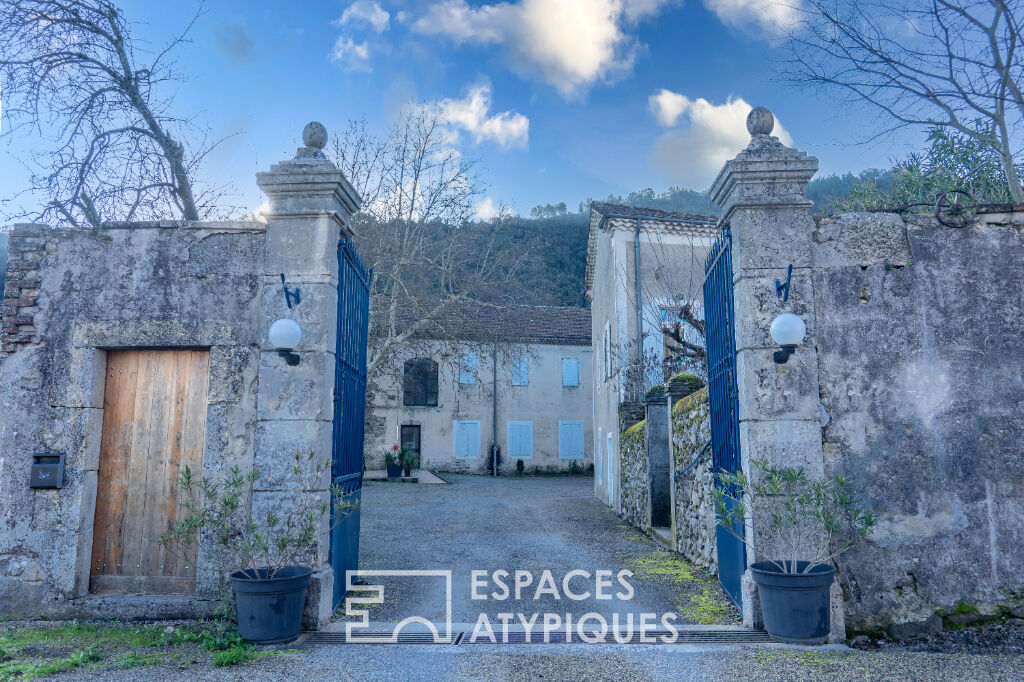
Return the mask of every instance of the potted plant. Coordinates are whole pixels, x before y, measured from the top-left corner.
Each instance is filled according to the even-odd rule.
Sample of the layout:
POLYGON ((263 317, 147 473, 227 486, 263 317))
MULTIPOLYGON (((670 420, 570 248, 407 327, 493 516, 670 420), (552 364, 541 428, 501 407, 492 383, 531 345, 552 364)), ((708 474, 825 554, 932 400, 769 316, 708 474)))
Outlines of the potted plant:
MULTIPOLYGON (((244 473, 236 464, 223 479, 214 481, 196 476, 187 466, 179 477, 179 485, 186 493, 183 518, 161 537, 160 543, 171 548, 197 545, 202 538, 219 546, 231 556, 237 569, 228 576, 235 594, 239 633, 245 640, 266 644, 290 641, 298 635, 301 627, 306 588, 314 569, 302 563, 318 541, 324 519, 330 516, 330 505, 319 496, 301 494, 299 503, 285 511, 268 511, 258 518, 251 513, 254 485, 263 477, 256 468, 244 473)), ((330 459, 318 460, 313 452, 297 453, 286 475, 298 479, 300 490, 315 490, 317 483, 330 474, 330 459)), ((337 524, 349 515, 358 503, 348 502, 339 487, 331 489, 331 499, 336 500, 332 523, 337 524)))
MULTIPOLYGON (((876 524, 873 510, 856 504, 842 476, 810 481, 802 468, 778 467, 763 459, 753 461, 752 480, 742 474, 719 473, 713 496, 719 526, 746 544, 751 515, 764 521, 759 525, 760 539, 776 557, 756 562, 749 567, 758 591, 765 628, 774 639, 784 642, 809 644, 824 643, 830 631, 830 589, 836 573, 831 561, 871 534, 876 524)), ((765 549, 759 547, 758 554, 765 557, 765 549)))
POLYGON ((402 475, 402 464, 399 460, 399 450, 397 445, 393 447, 395 451, 385 452, 384 458, 384 462, 387 478, 400 478, 402 475))
POLYGON ((405 446, 402 446, 399 451, 398 456, 398 461, 401 467, 402 467, 403 475, 407 477, 411 475, 412 470, 419 467, 419 458, 416 452, 405 446))

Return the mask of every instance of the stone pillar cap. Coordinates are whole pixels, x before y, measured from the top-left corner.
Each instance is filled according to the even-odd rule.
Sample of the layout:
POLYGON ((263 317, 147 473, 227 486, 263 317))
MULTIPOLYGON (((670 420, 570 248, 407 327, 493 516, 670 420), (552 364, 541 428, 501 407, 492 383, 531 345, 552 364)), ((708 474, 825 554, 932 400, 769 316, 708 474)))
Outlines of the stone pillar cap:
POLYGON ((666 393, 664 387, 659 385, 650 389, 645 395, 644 402, 648 404, 660 403, 664 402, 666 393))
POLYGON ((257 183, 270 199, 270 209, 264 212, 264 216, 311 215, 325 212, 330 213, 343 225, 347 233, 351 232, 349 226, 352 214, 359 210, 363 201, 358 193, 341 171, 327 157, 323 151, 329 138, 326 127, 318 121, 312 121, 305 125, 302 132, 303 146, 298 148, 294 157, 271 165, 269 171, 257 173, 257 183))
POLYGON ((783 205, 807 207, 813 204, 806 198, 805 187, 818 169, 818 159, 800 150, 788 147, 776 137, 770 135, 775 126, 775 117, 768 108, 759 105, 749 112, 746 123, 751 139, 748 145, 734 158, 726 162, 709 189, 710 198, 723 209, 723 222, 728 221, 733 209, 739 206, 783 205))

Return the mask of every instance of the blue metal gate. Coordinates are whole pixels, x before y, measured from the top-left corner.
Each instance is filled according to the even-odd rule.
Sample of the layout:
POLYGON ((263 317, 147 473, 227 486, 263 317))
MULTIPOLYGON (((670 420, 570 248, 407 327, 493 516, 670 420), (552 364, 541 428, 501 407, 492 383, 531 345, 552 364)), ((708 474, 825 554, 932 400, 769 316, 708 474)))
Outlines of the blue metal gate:
MULTIPOLYGON (((739 427, 733 301, 733 275, 731 259, 731 234, 726 224, 716 240, 706 261, 703 288, 710 410, 713 471, 735 473, 740 468, 739 427)), ((741 577, 745 569, 745 548, 742 542, 720 526, 716 526, 719 581, 736 606, 741 606, 741 577)), ((743 526, 738 524, 732 529, 742 536, 743 526)))
MULTIPOLYGON (((338 307, 333 424, 332 481, 346 501, 357 505, 352 513, 339 523, 333 523, 330 554, 334 577, 333 603, 336 608, 345 594, 346 571, 358 568, 360 508, 363 467, 369 296, 369 286, 372 275, 363 265, 350 240, 339 241, 338 252, 338 307)), ((332 516, 339 500, 333 499, 332 516)))

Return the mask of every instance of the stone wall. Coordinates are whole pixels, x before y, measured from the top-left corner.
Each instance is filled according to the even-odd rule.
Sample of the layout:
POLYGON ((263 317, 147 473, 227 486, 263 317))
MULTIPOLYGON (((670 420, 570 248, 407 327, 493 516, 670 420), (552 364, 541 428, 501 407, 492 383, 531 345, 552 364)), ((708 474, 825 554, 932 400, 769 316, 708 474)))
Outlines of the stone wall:
MULTIPOLYGON (((12 253, 4 312, 4 358, 0 371, 0 534, 0 602, 4 616, 56 615, 101 615, 110 607, 104 599, 81 600, 88 592, 93 517, 103 408, 106 349, 141 347, 209 347, 210 363, 205 463, 210 472, 235 464, 252 467, 256 412, 255 386, 260 356, 262 284, 265 226, 261 223, 153 224, 66 231, 36 225, 15 227, 11 239, 12 253), (65 486, 60 489, 29 489, 31 455, 42 452, 65 453, 65 486)), ((197 575, 199 600, 175 606, 186 615, 200 613, 219 592, 220 577, 215 556, 201 555, 197 575)))
POLYGON ((710 438, 710 412, 707 388, 703 388, 675 403, 672 412, 673 482, 673 528, 676 550, 689 561, 717 574, 716 522, 712 494, 714 480, 711 470, 711 448, 706 446, 710 438))
POLYGON ((820 221, 813 235, 811 283, 815 314, 808 325, 817 343, 823 453, 826 474, 842 474, 878 515, 879 527, 868 543, 842 556, 838 565, 850 622, 863 629, 926 620, 938 610, 952 611, 962 601, 990 611, 1024 590, 1024 419, 1024 212, 983 215, 963 229, 950 229, 930 216, 900 216, 889 214, 848 214, 820 221))
MULTIPOLYGON (((328 475, 310 486, 289 473, 296 451, 331 457, 338 304, 338 238, 352 236, 347 224, 361 200, 340 171, 322 153, 327 136, 321 124, 310 123, 302 133, 307 146, 256 178, 268 199, 263 222, 194 222, 110 223, 94 229, 54 229, 39 225, 18 225, 12 232, 0 334, 0 617, 192 617, 209 611, 223 591, 226 573, 240 568, 205 540, 197 553, 195 594, 177 596, 158 594, 106 596, 89 592, 108 351, 126 349, 209 349, 209 367, 202 473, 215 480, 231 467, 260 470, 250 506, 253 519, 294 509, 299 502, 326 503, 330 496, 328 475), (32 455, 61 452, 65 457, 64 487, 57 489, 29 488, 32 455), (287 364, 266 336, 271 322, 287 316, 302 327, 297 364, 287 364), (281 278, 293 289, 301 289, 301 305, 287 305, 281 278)), ((329 520, 325 517, 315 543, 303 562, 314 569, 306 599, 305 625, 324 624, 331 614, 334 575, 329 560, 329 520)), ((164 529, 146 528, 147 539, 155 541, 164 529)))
POLYGON ((620 453, 621 479, 620 483, 621 499, 621 514, 628 523, 646 532, 651 531, 649 472, 646 444, 646 421, 640 421, 627 429, 620 435, 620 453))

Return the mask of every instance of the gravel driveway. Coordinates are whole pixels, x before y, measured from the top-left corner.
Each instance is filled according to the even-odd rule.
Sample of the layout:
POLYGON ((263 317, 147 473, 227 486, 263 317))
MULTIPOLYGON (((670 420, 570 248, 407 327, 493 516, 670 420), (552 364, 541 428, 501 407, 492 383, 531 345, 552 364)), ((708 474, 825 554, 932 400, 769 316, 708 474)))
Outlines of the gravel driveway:
MULTIPOLYGON (((712 575, 683 561, 628 526, 594 497, 592 477, 502 477, 444 475, 449 485, 419 485, 392 483, 366 483, 362 496, 360 564, 361 569, 447 569, 453 571, 452 620, 456 623, 475 623, 480 613, 486 613, 493 624, 501 613, 572 614, 574 620, 587 613, 599 614, 610 623, 616 613, 623 625, 628 615, 678 613, 678 623, 735 623, 737 615, 712 575), (471 577, 472 570, 509 572, 509 599, 472 600, 471 577), (515 571, 528 571, 532 581, 515 596, 515 571), (586 571, 571 578, 568 586, 575 597, 590 592, 587 599, 574 600, 565 595, 563 579, 571 571, 586 571), (597 571, 606 571, 612 584, 598 592, 597 571), (545 571, 549 571, 555 589, 537 590, 545 571), (626 587, 617 580, 620 570, 633 573, 622 577, 634 592, 628 600, 615 595, 629 596, 626 587)), ((417 614, 436 622, 444 620, 444 589, 440 579, 385 577, 366 581, 385 585, 385 604, 372 610, 372 622, 392 623, 417 614)), ((490 580, 478 594, 504 593, 490 580)))

